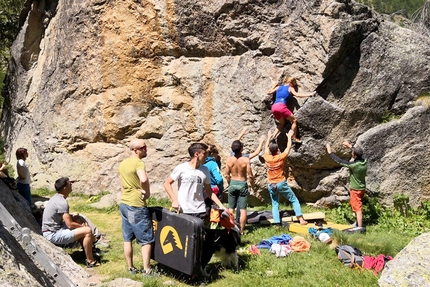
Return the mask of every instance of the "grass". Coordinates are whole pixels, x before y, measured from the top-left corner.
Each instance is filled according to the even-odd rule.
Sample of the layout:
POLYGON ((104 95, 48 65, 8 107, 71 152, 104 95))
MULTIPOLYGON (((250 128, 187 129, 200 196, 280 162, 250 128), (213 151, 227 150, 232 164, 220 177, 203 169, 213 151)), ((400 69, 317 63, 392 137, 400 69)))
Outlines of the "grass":
POLYGON ((393 120, 398 119, 402 116, 400 116, 395 114, 390 111, 389 112, 388 109, 382 117, 382 123, 387 123, 393 120))
MULTIPOLYGON (((312 245, 308 252, 290 254, 288 257, 277 258, 267 250, 261 250, 261 255, 251 255, 246 252, 239 251, 240 271, 236 273, 230 269, 223 269, 218 259, 214 256, 208 267, 208 272, 212 275, 211 280, 206 282, 206 286, 319 286, 349 286, 377 286, 378 276, 367 270, 354 270, 344 266, 338 259, 334 250, 316 240, 303 235, 312 245)), ((106 282, 123 277, 143 282, 144 286, 162 286, 166 284, 176 286, 190 286, 186 277, 153 261, 151 264, 163 274, 160 278, 143 279, 141 275, 132 275, 127 272, 127 267, 123 253, 123 247, 119 209, 117 205, 103 210, 87 207, 90 200, 89 195, 73 194, 68 198, 71 213, 77 211, 84 214, 94 222, 110 241, 111 248, 104 249, 102 264, 93 270, 104 277, 106 282)), ((358 248, 366 255, 376 256, 380 254, 395 256, 415 235, 405 234, 400 230, 385 228, 376 225, 368 226, 366 234, 350 234, 335 232, 332 237, 340 244, 348 244, 358 248)), ((255 225, 248 225, 246 233, 242 238, 241 250, 246 250, 251 244, 257 244, 262 240, 288 232, 282 228, 273 226, 255 225)), ((84 267, 84 256, 82 251, 71 249, 67 251, 77 263, 84 267)), ((139 245, 133 243, 135 267, 142 268, 142 262, 139 245)), ((337 213, 331 209, 324 209, 326 220, 334 221, 337 213)), ((151 200, 149 206, 169 206, 170 202, 166 200, 151 200)), ((303 211, 307 213, 322 210, 303 206, 303 211)), ((270 205, 257 208, 261 210, 270 210, 270 205)), ((291 209, 291 206, 281 205, 281 209, 291 209)), ((298 234, 289 233, 293 237, 298 234)))

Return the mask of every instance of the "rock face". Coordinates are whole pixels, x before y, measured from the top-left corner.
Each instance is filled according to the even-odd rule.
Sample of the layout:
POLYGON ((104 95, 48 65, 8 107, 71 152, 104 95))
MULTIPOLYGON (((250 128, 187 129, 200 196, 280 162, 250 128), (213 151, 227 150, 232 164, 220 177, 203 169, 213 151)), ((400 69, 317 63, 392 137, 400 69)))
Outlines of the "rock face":
MULTIPOLYGON (((380 192, 385 203, 392 204, 393 194, 410 194, 412 206, 430 197, 429 159, 430 111, 426 105, 415 105, 418 96, 428 103, 430 87, 430 67, 429 38, 391 23, 365 6, 346 0, 299 1, 255 0, 108 1, 102 0, 64 1, 46 0, 42 1, 27 1, 23 26, 14 44, 4 92, 5 103, 2 115, 1 130, 9 160, 15 163, 14 151, 22 145, 29 150, 28 163, 33 174, 33 187, 52 186, 56 178, 66 175, 76 180, 75 189, 92 193, 102 190, 119 193, 117 170, 118 163, 128 155, 127 145, 130 138, 139 137, 147 140, 148 156, 145 160, 153 192, 164 196, 162 185, 174 166, 188 159, 187 148, 191 142, 202 141, 220 147, 223 162, 230 153, 230 144, 244 126, 249 126, 249 133, 243 138, 246 153, 256 149, 258 137, 275 127, 265 93, 286 74, 297 77, 301 91, 317 91, 319 96, 296 102, 301 107, 295 112, 303 143, 294 147, 288 162, 291 186, 302 201, 330 204, 347 198, 347 172, 336 165, 326 153, 324 143, 329 141, 337 154, 347 159, 350 151, 341 150, 341 142, 346 138, 361 144, 369 161, 367 184, 371 190, 380 192), (383 124, 383 117, 394 114, 398 118, 383 124)), ((260 200, 268 200, 265 170, 261 157, 252 160, 260 200)), ((278 139, 285 147, 285 135, 278 139)))
POLYGON ((430 286, 429 270, 430 264, 427 259, 430 255, 428 247, 430 242, 430 233, 424 233, 411 241, 404 249, 399 252, 393 260, 387 262, 378 281, 380 287, 391 286, 430 286))

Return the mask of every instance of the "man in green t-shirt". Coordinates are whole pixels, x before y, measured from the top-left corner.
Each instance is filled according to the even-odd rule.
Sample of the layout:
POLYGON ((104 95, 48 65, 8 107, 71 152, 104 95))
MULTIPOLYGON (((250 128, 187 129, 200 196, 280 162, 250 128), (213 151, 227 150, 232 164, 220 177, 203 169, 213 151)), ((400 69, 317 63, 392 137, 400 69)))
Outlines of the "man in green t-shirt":
POLYGON ((152 245, 155 241, 150 214, 147 205, 146 201, 150 196, 150 187, 144 163, 141 159, 147 156, 147 147, 143 139, 133 139, 130 143, 131 156, 121 162, 118 169, 119 171, 121 186, 121 196, 120 211, 122 219, 122 229, 124 244, 124 252, 130 273, 134 274, 138 273, 138 269, 133 264, 133 253, 132 242, 135 238, 137 243, 141 245, 141 250, 143 262, 143 268, 142 273, 147 276, 156 275, 150 268, 150 261, 152 245))
POLYGON ((363 150, 357 146, 353 147, 348 141, 344 141, 343 146, 352 150, 351 154, 352 154, 353 161, 348 161, 341 159, 332 153, 330 145, 326 143, 326 148, 331 158, 342 166, 347 167, 350 171, 350 204, 356 216, 357 231, 363 231, 362 200, 366 191, 366 184, 365 179, 367 172, 367 161, 363 157, 363 150))

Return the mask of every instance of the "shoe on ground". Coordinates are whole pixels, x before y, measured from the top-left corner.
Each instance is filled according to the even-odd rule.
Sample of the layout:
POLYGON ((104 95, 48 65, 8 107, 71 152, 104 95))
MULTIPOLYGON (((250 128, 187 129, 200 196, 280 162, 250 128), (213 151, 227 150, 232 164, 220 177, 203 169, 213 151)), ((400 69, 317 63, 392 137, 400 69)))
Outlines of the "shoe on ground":
POLYGON ((100 240, 106 243, 108 243, 111 241, 107 239, 105 234, 98 234, 100 235, 96 236, 96 240, 100 240))
POLYGON ((103 251, 102 251, 98 248, 94 246, 93 245, 92 252, 95 257, 101 258, 103 253, 103 251))
POLYGON ((130 267, 128 270, 129 273, 133 275, 141 272, 135 267, 130 267))
POLYGON ((281 222, 280 226, 285 227, 283 228, 289 229, 289 226, 290 224, 286 222, 281 222))
POLYGON ((149 272, 149 273, 145 271, 142 270, 142 273, 143 277, 152 277, 156 278, 160 277, 160 274, 155 272, 151 269, 149 272))
POLYGON ((90 263, 86 258, 85 260, 85 264, 87 268, 92 268, 97 266, 100 265, 100 260, 95 258, 95 260, 94 261, 90 263))
POLYGON ((357 227, 357 222, 355 222, 350 225, 353 227, 357 227))
POLYGON ((364 227, 355 227, 345 230, 349 233, 364 233, 366 232, 366 228, 364 227))
POLYGON ((106 248, 109 248, 110 246, 110 245, 101 239, 100 239, 94 243, 94 246, 106 248))

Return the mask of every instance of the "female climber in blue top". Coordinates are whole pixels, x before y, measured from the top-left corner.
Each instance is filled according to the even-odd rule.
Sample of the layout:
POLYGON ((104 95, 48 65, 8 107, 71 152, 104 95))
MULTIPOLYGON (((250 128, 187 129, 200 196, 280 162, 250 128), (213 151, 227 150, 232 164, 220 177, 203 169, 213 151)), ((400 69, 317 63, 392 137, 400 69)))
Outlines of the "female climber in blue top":
POLYGON ((291 128, 294 133, 292 139, 297 142, 301 142, 301 140, 297 138, 297 121, 295 117, 291 111, 287 108, 287 104, 288 100, 291 95, 302 98, 314 96, 315 92, 309 93, 298 93, 298 87, 297 82, 295 78, 286 76, 283 80, 281 85, 277 84, 266 93, 269 95, 273 95, 273 93, 276 93, 276 98, 271 108, 273 116, 279 121, 276 132, 271 137, 276 138, 281 131, 285 123, 285 119, 289 120, 292 124, 291 128))

